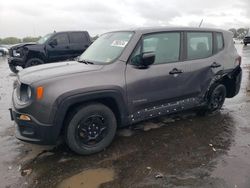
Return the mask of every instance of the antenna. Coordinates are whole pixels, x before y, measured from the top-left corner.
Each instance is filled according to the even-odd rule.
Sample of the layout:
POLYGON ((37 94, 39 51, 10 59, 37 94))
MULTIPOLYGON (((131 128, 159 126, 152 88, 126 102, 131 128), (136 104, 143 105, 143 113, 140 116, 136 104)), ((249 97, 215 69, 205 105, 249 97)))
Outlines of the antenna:
POLYGON ((203 22, 203 19, 202 19, 199 25, 199 29, 200 28, 203 22))

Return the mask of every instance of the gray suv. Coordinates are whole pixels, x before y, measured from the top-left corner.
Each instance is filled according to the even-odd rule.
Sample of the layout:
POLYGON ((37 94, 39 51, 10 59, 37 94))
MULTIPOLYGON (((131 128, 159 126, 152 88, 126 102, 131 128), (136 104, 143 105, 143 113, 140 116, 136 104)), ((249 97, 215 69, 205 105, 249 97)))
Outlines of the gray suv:
POLYGON ((219 110, 223 105, 225 98, 231 98, 238 94, 240 88, 242 72, 240 65, 241 58, 235 49, 231 33, 223 30, 199 28, 145 28, 141 29, 111 32, 102 35, 79 57, 78 61, 48 64, 29 68, 22 71, 18 74, 18 78, 14 84, 13 99, 13 106, 10 110, 12 119, 16 121, 16 137, 21 140, 42 144, 54 144, 62 136, 70 148, 77 153, 84 155, 98 152, 109 146, 115 135, 117 128, 134 124, 143 120, 159 116, 172 114, 187 110, 194 109, 203 114, 219 110))

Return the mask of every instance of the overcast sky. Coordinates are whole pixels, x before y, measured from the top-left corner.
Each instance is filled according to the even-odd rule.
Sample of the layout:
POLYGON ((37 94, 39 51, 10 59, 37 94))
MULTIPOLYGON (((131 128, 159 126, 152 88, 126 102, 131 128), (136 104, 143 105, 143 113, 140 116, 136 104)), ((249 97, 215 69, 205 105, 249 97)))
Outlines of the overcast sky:
POLYGON ((125 29, 136 27, 159 26, 198 26, 201 20, 204 19, 202 27, 217 27, 227 29, 234 27, 250 27, 250 0, 65 0, 0 0, 0 37, 15 36, 19 37, 44 35, 53 31, 70 30, 88 30, 92 36, 108 31, 114 30, 125 29))

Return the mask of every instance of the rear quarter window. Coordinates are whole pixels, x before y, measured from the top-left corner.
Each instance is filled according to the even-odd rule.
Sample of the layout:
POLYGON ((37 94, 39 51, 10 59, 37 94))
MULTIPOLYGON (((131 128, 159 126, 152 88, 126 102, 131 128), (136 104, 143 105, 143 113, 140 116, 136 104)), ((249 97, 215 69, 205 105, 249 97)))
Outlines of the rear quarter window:
POLYGON ((215 34, 216 42, 216 52, 217 52, 221 51, 224 47, 224 43, 223 34, 221 33, 217 33, 215 34))

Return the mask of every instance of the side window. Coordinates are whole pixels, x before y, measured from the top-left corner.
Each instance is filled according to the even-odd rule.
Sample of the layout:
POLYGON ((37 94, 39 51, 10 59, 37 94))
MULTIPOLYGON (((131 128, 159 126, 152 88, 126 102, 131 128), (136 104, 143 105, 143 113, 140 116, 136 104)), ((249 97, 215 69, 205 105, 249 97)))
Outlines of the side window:
POLYGON ((57 40, 57 44, 60 45, 70 44, 69 43, 68 35, 64 33, 60 34, 58 34, 53 38, 57 40))
POLYGON ((71 43, 86 43, 86 39, 87 41, 85 34, 81 32, 74 32, 69 34, 70 42, 71 43))
POLYGON ((210 32, 187 32, 187 58, 188 60, 197 59, 206 58, 212 55, 212 33, 210 32))
POLYGON ((143 38, 143 46, 142 53, 153 52, 155 53, 155 60, 154 64, 160 64, 164 63, 175 62, 179 60, 180 52, 180 33, 178 32, 171 32, 167 33, 163 33, 155 34, 148 35, 143 38))
POLYGON ((217 33, 215 34, 216 36, 217 46, 216 47, 217 49, 216 50, 217 52, 222 50, 224 46, 224 42, 222 33, 217 33))

